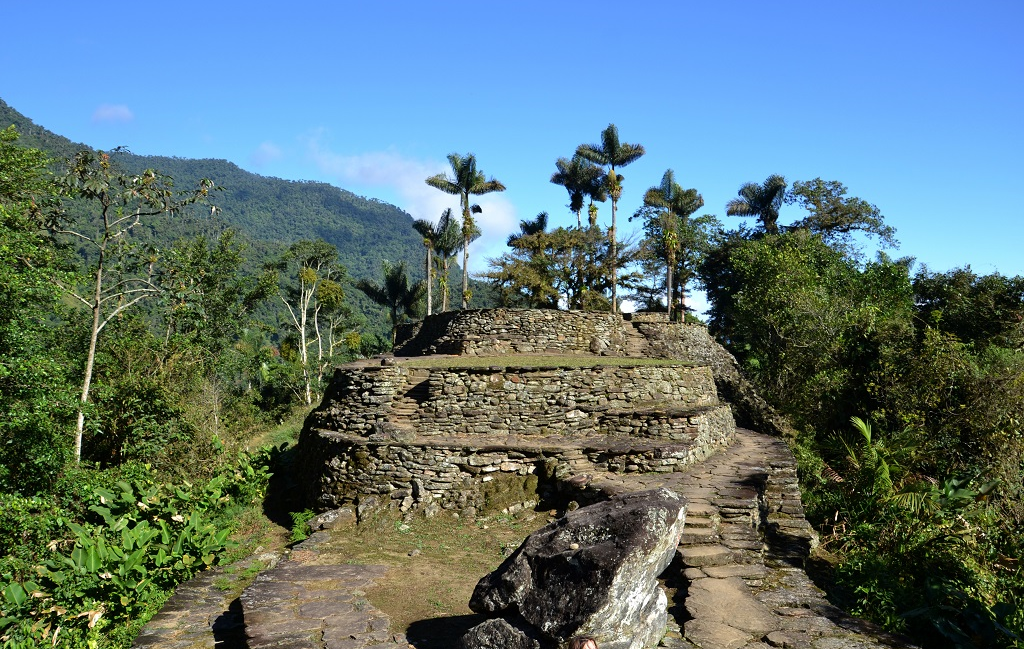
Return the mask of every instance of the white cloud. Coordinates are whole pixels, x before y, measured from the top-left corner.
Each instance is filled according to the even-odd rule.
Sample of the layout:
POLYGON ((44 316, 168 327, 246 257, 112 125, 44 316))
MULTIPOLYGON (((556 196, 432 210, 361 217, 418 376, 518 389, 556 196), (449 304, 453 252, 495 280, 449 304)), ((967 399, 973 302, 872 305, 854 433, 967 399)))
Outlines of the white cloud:
MULTIPOLYGON (((460 209, 458 197, 446 194, 427 185, 424 179, 435 174, 451 172, 446 161, 420 160, 405 157, 394 151, 370 152, 352 156, 339 155, 323 148, 315 133, 308 141, 309 155, 322 172, 335 178, 341 186, 351 190, 353 182, 371 191, 376 187, 389 189, 397 198, 398 206, 417 219, 427 219, 435 223, 445 208, 451 208, 458 214, 460 209)), ((487 269, 486 259, 500 255, 506 248, 507 235, 518 229, 518 218, 514 207, 509 200, 500 194, 493 193, 473 198, 484 212, 476 217, 484 234, 470 246, 470 272, 480 272, 487 269)))
POLYGON ((262 167, 278 159, 282 156, 282 150, 271 142, 265 141, 259 145, 255 151, 250 154, 250 160, 256 167, 262 167))
POLYGON ((92 116, 93 122, 97 123, 101 122, 124 123, 130 122, 134 120, 134 114, 126 105, 120 104, 101 104, 94 112, 92 116))

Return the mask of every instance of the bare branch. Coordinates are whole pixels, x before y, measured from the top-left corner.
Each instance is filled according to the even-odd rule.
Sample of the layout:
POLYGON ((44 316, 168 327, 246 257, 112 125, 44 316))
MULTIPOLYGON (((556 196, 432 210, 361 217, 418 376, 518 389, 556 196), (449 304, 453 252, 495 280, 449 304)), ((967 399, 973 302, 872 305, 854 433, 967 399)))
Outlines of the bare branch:
POLYGON ((102 331, 106 324, 108 323, 122 311, 130 307, 136 303, 149 296, 153 293, 147 293, 137 297, 130 301, 116 308, 112 313, 107 316, 99 326, 97 330, 97 334, 102 331))
POLYGON ((83 240, 88 241, 95 244, 96 242, 93 238, 83 234, 76 231, 64 229, 55 229, 51 231, 56 234, 61 234, 73 236, 83 240))

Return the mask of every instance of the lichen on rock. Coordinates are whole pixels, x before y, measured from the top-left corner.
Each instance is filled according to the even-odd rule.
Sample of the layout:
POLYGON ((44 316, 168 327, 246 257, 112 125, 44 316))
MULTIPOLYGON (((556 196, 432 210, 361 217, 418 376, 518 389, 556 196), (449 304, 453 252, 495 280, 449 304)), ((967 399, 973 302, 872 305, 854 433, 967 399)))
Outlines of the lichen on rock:
MULTIPOLYGON (((548 643, 557 644, 576 634, 594 635, 603 649, 640 649, 654 646, 663 635, 667 619, 667 599, 656 579, 672 560, 685 522, 685 500, 670 490, 660 489, 626 494, 570 512, 530 536, 499 568, 479 581, 470 601, 471 610, 512 621, 510 627, 526 624, 548 643)), ((490 626, 488 636, 502 626, 490 626)))

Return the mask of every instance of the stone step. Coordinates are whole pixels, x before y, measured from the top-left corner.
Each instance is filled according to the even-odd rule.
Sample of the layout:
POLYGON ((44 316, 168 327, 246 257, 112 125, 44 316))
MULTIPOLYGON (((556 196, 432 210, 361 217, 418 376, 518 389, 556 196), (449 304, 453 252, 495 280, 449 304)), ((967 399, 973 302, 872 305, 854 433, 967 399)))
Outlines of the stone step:
POLYGON ((717 508, 705 502, 692 501, 687 504, 687 520, 689 521, 691 517, 714 517, 718 512, 717 508))
POLYGON ((705 516, 691 515, 688 511, 685 523, 685 529, 696 528, 709 528, 714 527, 715 524, 713 519, 705 516))
POLYGON ((721 566, 735 563, 735 556, 733 551, 721 545, 702 545, 682 547, 677 550, 678 555, 683 564, 688 567, 721 566))
POLYGON ((681 536, 679 546, 700 545, 714 543, 718 543, 719 537, 716 531, 712 528, 690 528, 688 522, 681 536))

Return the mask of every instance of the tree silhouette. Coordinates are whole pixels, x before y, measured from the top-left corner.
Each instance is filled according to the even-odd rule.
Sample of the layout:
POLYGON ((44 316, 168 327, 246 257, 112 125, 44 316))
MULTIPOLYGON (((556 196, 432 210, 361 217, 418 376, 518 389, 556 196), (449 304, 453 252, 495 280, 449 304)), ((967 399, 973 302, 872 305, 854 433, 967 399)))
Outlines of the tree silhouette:
POLYGON ((612 313, 617 312, 617 267, 616 220, 617 202, 621 196, 623 176, 616 172, 616 168, 626 166, 644 155, 645 151, 643 145, 622 143, 619 139, 617 128, 614 124, 610 124, 601 134, 601 142, 597 144, 582 144, 577 149, 576 154, 594 163, 609 167, 605 182, 605 186, 612 201, 612 223, 609 232, 610 247, 612 300, 612 313))
POLYGON ((440 222, 435 224, 425 219, 418 219, 413 222, 413 228, 423 237, 423 244, 426 250, 425 266, 426 298, 426 316, 432 315, 433 297, 432 286, 433 288, 433 253, 437 246, 438 239, 443 235, 440 222))
POLYGON ((468 247, 477 228, 472 214, 482 212, 479 206, 470 204, 470 196, 506 190, 504 185, 493 178, 488 180, 483 173, 477 169, 477 164, 474 154, 470 153, 464 156, 456 153, 448 154, 448 160, 452 168, 452 175, 439 174, 429 177, 425 181, 428 185, 450 194, 460 196, 460 204, 463 214, 462 230, 464 243, 463 250, 463 265, 462 308, 467 309, 469 298, 468 275, 468 247))
POLYGON ((542 233, 547 229, 548 221, 549 216, 547 212, 541 212, 532 220, 520 220, 520 232, 509 235, 507 242, 508 247, 514 247, 517 242, 524 238, 535 234, 542 233))
POLYGON ((397 325, 405 318, 415 317, 419 303, 423 299, 425 292, 424 282, 418 282, 411 286, 404 261, 396 265, 385 260, 382 264, 383 268, 384 280, 380 285, 368 280, 359 280, 356 284, 356 288, 364 293, 374 302, 388 309, 390 319, 392 323, 392 344, 394 344, 397 325))
MULTIPOLYGON (((644 196, 644 204, 661 210, 660 227, 667 265, 666 287, 667 293, 666 301, 669 321, 673 316, 673 272, 676 266, 676 258, 680 244, 680 227, 688 217, 702 207, 704 203, 703 199, 696 189, 683 189, 675 180, 673 169, 668 169, 664 174, 660 185, 648 189, 644 196)), ((680 312, 685 311, 685 285, 680 292, 681 299, 680 312)))
POLYGON ((154 276, 159 256, 154 248, 134 245, 131 240, 134 231, 149 218, 178 211, 190 204, 204 200, 215 187, 211 181, 203 178, 195 189, 183 192, 175 191, 172 178, 148 169, 139 174, 123 174, 112 164, 109 153, 86 151, 78 152, 71 160, 65 173, 58 178, 58 186, 64 195, 81 199, 97 212, 98 227, 89 232, 87 222, 79 226, 69 222, 60 205, 55 206, 47 218, 52 232, 75 240, 92 254, 92 265, 80 286, 53 280, 69 297, 85 306, 90 312, 91 327, 76 427, 74 451, 76 463, 80 461, 85 412, 89 399, 99 335, 114 318, 143 300, 157 295, 162 291, 154 276))
MULTIPOLYGON (((441 311, 446 312, 449 307, 449 272, 451 261, 464 246, 461 226, 458 217, 454 216, 450 208, 445 208, 437 224, 438 230, 441 234, 435 242, 435 250, 437 254, 436 261, 438 268, 438 281, 442 299, 441 311)), ((470 240, 475 240, 479 235, 478 228, 470 240)))
POLYGON ((739 198, 733 199, 728 202, 726 208, 727 215, 734 216, 755 216, 762 225, 766 234, 778 234, 777 222, 779 215, 779 210, 786 196, 787 183, 784 177, 773 173, 762 184, 752 183, 745 183, 738 191, 739 198))
POLYGON ((563 157, 556 160, 557 171, 551 177, 551 182, 565 187, 570 197, 569 209, 577 216, 577 227, 582 227, 581 214, 585 198, 589 196, 593 200, 603 201, 607 199, 603 187, 603 175, 601 168, 579 155, 574 155, 571 160, 563 157))

